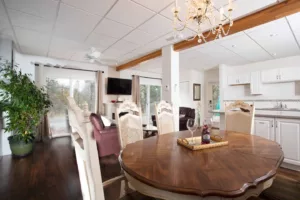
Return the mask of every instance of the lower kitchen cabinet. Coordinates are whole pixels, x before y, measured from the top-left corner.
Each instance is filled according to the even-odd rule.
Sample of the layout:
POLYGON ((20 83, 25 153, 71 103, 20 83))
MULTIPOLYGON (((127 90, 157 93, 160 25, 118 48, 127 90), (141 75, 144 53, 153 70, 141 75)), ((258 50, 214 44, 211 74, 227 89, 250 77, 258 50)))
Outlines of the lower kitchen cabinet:
POLYGON ((256 117, 254 125, 254 134, 265 138, 271 140, 275 141, 280 144, 284 153, 284 158, 285 156, 284 162, 291 164, 298 165, 300 166, 300 120, 290 119, 272 118, 268 118, 256 117))
POLYGON ((263 137, 267 139, 275 141, 274 124, 274 119, 272 118, 255 118, 254 131, 255 135, 263 137))
POLYGON ((285 160, 284 161, 291 164, 300 165, 300 120, 282 119, 276 119, 276 142, 278 142, 281 146, 284 153, 285 160))

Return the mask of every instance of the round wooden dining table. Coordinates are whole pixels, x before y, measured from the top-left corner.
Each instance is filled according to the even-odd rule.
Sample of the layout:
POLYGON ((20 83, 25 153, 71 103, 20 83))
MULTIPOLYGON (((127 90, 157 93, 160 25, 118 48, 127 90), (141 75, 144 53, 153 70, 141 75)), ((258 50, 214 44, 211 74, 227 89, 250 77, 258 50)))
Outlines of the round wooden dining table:
POLYGON ((157 136, 153 137, 127 145, 120 155, 120 163, 125 175, 131 186, 139 192, 148 196, 162 199, 179 200, 192 200, 207 199, 211 200, 236 199, 246 199, 252 196, 258 196, 264 190, 271 186, 277 171, 284 158, 282 150, 279 144, 273 141, 256 136, 248 134, 232 132, 213 132, 229 143, 225 146, 195 151, 193 151, 177 144, 177 139, 192 137, 189 131, 181 131, 157 136))

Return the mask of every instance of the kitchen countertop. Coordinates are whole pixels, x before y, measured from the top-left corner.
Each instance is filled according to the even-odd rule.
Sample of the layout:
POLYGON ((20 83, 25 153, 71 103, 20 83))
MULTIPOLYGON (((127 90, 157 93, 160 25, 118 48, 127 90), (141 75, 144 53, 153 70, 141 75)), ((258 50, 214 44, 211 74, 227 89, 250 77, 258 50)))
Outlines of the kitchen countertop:
MULTIPOLYGON (((292 110, 294 111, 286 110, 274 110, 266 109, 258 108, 260 109, 256 109, 255 113, 255 117, 263 117, 276 118, 293 119, 300 119, 300 110, 292 110)), ((225 114, 225 111, 221 110, 212 110, 211 113, 216 113, 225 114)))

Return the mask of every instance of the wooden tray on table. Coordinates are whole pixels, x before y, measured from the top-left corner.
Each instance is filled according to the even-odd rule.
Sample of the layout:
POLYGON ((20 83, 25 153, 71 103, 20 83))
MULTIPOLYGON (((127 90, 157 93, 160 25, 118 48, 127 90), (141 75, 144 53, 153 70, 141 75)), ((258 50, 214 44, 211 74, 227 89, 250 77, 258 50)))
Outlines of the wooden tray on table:
POLYGON ((194 143, 192 142, 192 138, 178 138, 177 141, 178 144, 183 146, 189 149, 194 150, 199 150, 224 146, 228 145, 228 141, 224 141, 220 136, 216 135, 217 136, 211 136, 211 139, 210 144, 202 144, 202 138, 201 136, 197 137, 194 137, 194 143))

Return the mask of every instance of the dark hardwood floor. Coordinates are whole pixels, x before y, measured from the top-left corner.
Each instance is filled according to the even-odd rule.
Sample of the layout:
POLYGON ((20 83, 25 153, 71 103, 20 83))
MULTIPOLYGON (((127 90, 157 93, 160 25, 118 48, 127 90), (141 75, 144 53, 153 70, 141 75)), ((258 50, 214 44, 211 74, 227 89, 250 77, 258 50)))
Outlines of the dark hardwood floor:
MULTIPOLYGON (((71 146, 71 139, 67 137, 50 140, 50 141, 36 144, 33 154, 25 158, 21 159, 14 158, 10 156, 3 156, 0 160, 0 200, 18 200, 22 199, 27 200, 82 200, 78 172, 74 152, 71 146)), ((250 200, 300 200, 300 173, 293 171, 281 168, 272 187, 267 190, 258 198, 250 198, 250 200)), ((110 156, 100 160, 103 180, 104 181, 116 176, 120 173, 120 167, 115 156, 110 156)), ((116 200, 119 193, 120 187, 120 183, 115 183, 105 189, 105 197, 109 200, 116 200)), ((122 200, 153 200, 138 193, 133 193, 122 198, 122 200)))

